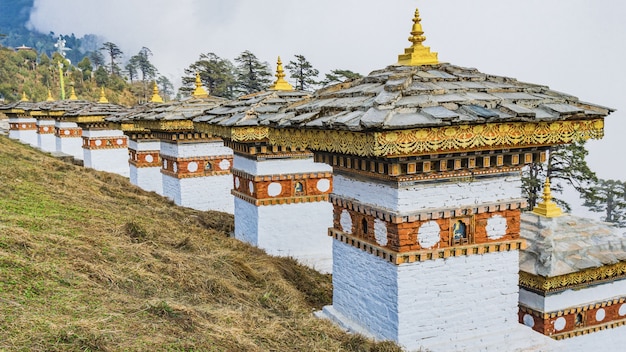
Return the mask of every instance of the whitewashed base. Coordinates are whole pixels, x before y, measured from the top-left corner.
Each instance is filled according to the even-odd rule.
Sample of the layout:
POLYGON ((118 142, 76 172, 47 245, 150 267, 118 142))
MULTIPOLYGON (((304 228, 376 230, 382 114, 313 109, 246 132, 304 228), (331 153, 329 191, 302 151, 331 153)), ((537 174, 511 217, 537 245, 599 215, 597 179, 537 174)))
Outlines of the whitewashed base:
POLYGON ((51 153, 56 151, 56 145, 55 138, 54 134, 37 134, 37 140, 38 148, 43 151, 51 153))
POLYGON ((557 351, 578 352, 589 352, 593 351, 612 352, 626 351, 626 326, 622 326, 616 328, 603 330, 583 335, 556 341, 557 351))
POLYGON ((163 195, 168 198, 173 200, 176 205, 187 207, 202 211, 211 210, 226 212, 232 214, 234 213, 233 197, 230 192, 232 188, 232 174, 225 175, 201 177, 184 178, 180 179, 162 174, 163 190, 163 195))
MULTIPOLYGON (((36 130, 10 130, 8 134, 9 138, 18 140, 24 144, 28 144, 34 147, 38 147, 37 140, 37 134, 36 130)), ((36 119, 32 118, 9 118, 9 123, 36 123, 36 119)))
POLYGON ((549 351, 553 340, 517 323, 518 299, 518 251, 458 257, 399 265, 395 265, 344 243, 333 240, 333 306, 324 308, 320 314, 336 321, 342 326, 380 340, 392 340, 411 351, 426 348, 433 351, 511 351, 534 350, 549 351), (538 349, 528 349, 529 346, 544 346, 538 349))
POLYGON ((332 273, 332 238, 327 235, 329 227, 332 227, 332 204, 328 202, 302 203, 265 206, 257 206, 235 197, 235 238, 265 250, 268 254, 277 256, 292 257, 301 263, 324 273, 332 273))
POLYGON ((130 172, 128 160, 128 148, 117 148, 115 149, 101 149, 97 150, 89 149, 83 149, 84 155, 84 166, 92 169, 114 173, 128 178, 130 176, 130 172))
POLYGON ((162 167, 148 167, 138 168, 133 165, 129 165, 130 179, 131 184, 135 185, 147 191, 154 192, 160 195, 163 195, 163 182, 162 175, 160 171, 162 167))
POLYGON ((82 137, 66 137, 62 138, 58 137, 55 137, 56 147, 56 151, 64 154, 71 155, 74 159, 81 160, 84 158, 82 144, 82 137))

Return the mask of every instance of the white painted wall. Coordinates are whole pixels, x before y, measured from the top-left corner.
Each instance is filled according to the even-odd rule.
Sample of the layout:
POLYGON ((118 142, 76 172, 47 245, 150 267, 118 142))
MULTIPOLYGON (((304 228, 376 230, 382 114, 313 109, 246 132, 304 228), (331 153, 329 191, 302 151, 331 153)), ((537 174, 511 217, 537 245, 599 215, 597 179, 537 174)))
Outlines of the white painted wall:
POLYGON ((327 235, 329 227, 332 227, 332 204, 328 202, 323 202, 288 204, 263 206, 257 206, 235 197, 235 238, 263 249, 270 255, 292 257, 300 262, 321 272, 328 273, 332 272, 332 238, 327 235))
POLYGON ((236 154, 235 153, 233 163, 233 169, 239 170, 255 176, 287 174, 309 173, 326 172, 332 172, 332 167, 326 164, 314 162, 313 157, 302 159, 271 159, 258 161, 249 159, 236 154))
POLYGON ((552 350, 547 346, 553 343, 550 339, 517 323, 518 251, 456 257, 432 261, 396 265, 336 240, 333 243, 333 305, 325 308, 325 315, 346 320, 340 324, 346 327, 356 326, 355 330, 366 331, 368 335, 380 340, 385 339, 396 341, 409 350, 416 350, 423 346, 434 351, 513 351, 535 345, 542 346, 541 351, 552 350))
POLYGON ((172 143, 164 141, 161 141, 160 146, 161 155, 173 157, 185 158, 201 156, 208 156, 231 155, 233 154, 232 149, 224 146, 222 141, 195 143, 172 143))
MULTIPOLYGON (((55 135, 52 133, 45 134, 41 134, 37 133, 37 147, 43 151, 48 152, 55 152, 56 148, 55 135)), ((54 128, 55 120, 37 120, 37 125, 48 129, 50 132, 54 132, 54 128)))
POLYGON ((155 192, 160 195, 163 195, 163 182, 162 175, 160 171, 162 167, 150 167, 138 168, 133 165, 129 165, 130 178, 130 182, 135 185, 147 191, 155 192))
POLYGON ((83 149, 84 155, 84 166, 90 168, 101 171, 104 171, 118 174, 125 177, 130 177, 130 172, 128 160, 128 148, 114 148, 112 149, 83 149))
POLYGON ((453 208, 502 201, 508 201, 512 199, 521 197, 521 176, 518 174, 477 180, 465 183, 437 183, 419 184, 409 187, 397 188, 378 183, 366 182, 350 178, 344 175, 334 175, 333 193, 343 198, 355 199, 362 203, 402 213, 413 212, 430 208, 440 208, 444 207, 453 208))
MULTIPOLYGON (((55 137, 56 147, 56 151, 62 153, 67 154, 72 156, 78 160, 83 160, 82 137, 78 136, 79 137, 55 137)), ((76 128, 79 126, 75 123, 71 122, 59 121, 55 121, 55 128, 76 128)))
POLYGON ((556 344, 558 347, 557 351, 577 352, 589 352, 593 351, 614 352, 620 352, 626 350, 626 326, 622 326, 616 328, 599 331, 588 334, 565 339, 557 341, 556 344))
MULTIPOLYGON (((34 147, 38 147, 37 134, 36 130, 9 130, 9 138, 18 140, 23 143, 28 144, 34 147)), ((33 118, 19 117, 21 118, 9 118, 9 123, 20 123, 18 124, 27 123, 36 123, 37 119, 33 118)))
POLYGON ((163 195, 173 200, 175 204, 203 211, 210 210, 214 210, 234 214, 234 204, 233 197, 230 192, 232 188, 232 175, 225 175, 185 178, 179 179, 162 173, 163 195))
POLYGON ((137 151, 159 151, 160 149, 161 142, 157 140, 143 141, 144 140, 136 141, 135 141, 131 139, 132 140, 129 140, 128 148, 137 151))
POLYGON ((101 137, 117 137, 124 136, 123 132, 119 130, 83 130, 82 135, 84 137, 94 138, 101 137))
POLYGON ((561 310, 568 308, 582 306, 588 304, 610 300, 614 298, 626 296, 626 278, 622 280, 590 286, 581 289, 573 290, 569 290, 549 295, 545 297, 524 289, 520 289, 519 298, 520 303, 537 310, 544 312, 549 312, 561 310))

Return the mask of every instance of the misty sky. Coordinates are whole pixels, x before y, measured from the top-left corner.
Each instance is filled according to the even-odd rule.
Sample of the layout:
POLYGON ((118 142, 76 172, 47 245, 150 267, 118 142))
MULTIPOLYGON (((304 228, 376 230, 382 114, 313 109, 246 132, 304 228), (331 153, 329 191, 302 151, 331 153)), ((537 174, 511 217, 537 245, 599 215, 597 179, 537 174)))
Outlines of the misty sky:
POLYGON ((478 68, 482 72, 513 77, 520 80, 549 86, 553 89, 577 96, 582 100, 618 109, 606 119, 605 139, 588 143, 590 154, 589 164, 601 178, 626 180, 626 148, 621 140, 626 134, 626 3, 619 0, 594 1, 590 0, 525 0, 435 0, 431 1, 329 0, 303 1, 279 0, 36 0, 31 18, 32 26, 45 33, 52 31, 58 34, 98 34, 115 43, 128 55, 135 55, 143 45, 150 48, 154 55, 152 61, 162 73, 176 83, 184 69, 197 60, 200 53, 213 52, 222 57, 232 59, 244 50, 250 50, 273 67, 279 54, 285 63, 293 59, 293 54, 303 54, 322 74, 334 69, 348 69, 364 74, 395 63, 398 55, 407 45, 415 7, 419 7, 428 46, 438 53, 441 61, 463 66, 478 68))

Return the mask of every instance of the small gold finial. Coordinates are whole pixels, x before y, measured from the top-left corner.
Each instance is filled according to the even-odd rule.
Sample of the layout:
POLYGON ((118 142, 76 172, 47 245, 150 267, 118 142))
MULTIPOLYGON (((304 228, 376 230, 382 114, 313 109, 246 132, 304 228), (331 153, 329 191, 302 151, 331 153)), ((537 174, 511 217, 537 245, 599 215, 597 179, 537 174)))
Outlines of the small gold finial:
POLYGON ((22 96, 20 100, 21 101, 25 102, 29 101, 29 100, 25 92, 23 90, 22 96))
POLYGON ((271 90, 288 91, 292 91, 294 90, 292 86, 285 80, 285 75, 280 56, 278 56, 277 63, 277 68, 275 76, 277 77, 277 78, 273 85, 268 88, 271 90))
POLYGON ((411 47, 405 49, 405 53, 398 55, 398 65, 415 66, 439 64, 437 53, 431 52, 429 47, 424 46, 422 43, 426 40, 421 24, 421 20, 418 9, 416 9, 413 21, 414 23, 412 28, 411 35, 408 40, 413 43, 411 47))
POLYGON ((558 206, 552 199, 550 186, 550 182, 549 178, 546 178, 543 193, 543 202, 539 203, 533 210, 533 213, 547 217, 551 218, 552 217, 557 217, 563 215, 562 210, 558 206))
POLYGON ((49 102, 53 102, 54 100, 53 96, 52 98, 51 90, 49 88, 48 90, 48 95, 46 101, 49 102))
POLYGON ((209 96, 209 93, 203 88, 199 73, 196 73, 195 84, 196 88, 193 92, 192 96, 198 98, 205 98, 209 96))
POLYGON ((71 90, 69 100, 78 100, 78 97, 76 96, 74 86, 71 86, 71 90))
POLYGON ((163 103, 163 100, 159 93, 158 87, 156 82, 154 82, 153 89, 153 94, 151 99, 150 102, 157 103, 163 103))
POLYGON ((109 102, 107 98, 106 97, 104 87, 101 87, 100 98, 98 102, 99 103, 107 103, 109 102))

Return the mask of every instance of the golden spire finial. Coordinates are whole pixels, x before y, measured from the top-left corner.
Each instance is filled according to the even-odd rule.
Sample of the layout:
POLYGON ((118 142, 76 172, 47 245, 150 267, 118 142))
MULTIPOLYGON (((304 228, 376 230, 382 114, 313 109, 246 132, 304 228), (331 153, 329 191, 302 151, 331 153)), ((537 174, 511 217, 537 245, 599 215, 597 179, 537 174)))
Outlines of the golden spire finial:
POLYGON ((416 9, 413 21, 414 23, 412 28, 411 35, 408 40, 413 43, 411 47, 405 49, 405 53, 398 55, 398 64, 401 65, 414 66, 439 64, 437 53, 431 52, 429 47, 424 46, 422 43, 426 40, 421 24, 421 20, 418 9, 416 9))
POLYGON ((54 100, 53 96, 52 98, 51 90, 49 88, 48 90, 48 95, 46 101, 49 102, 53 102, 54 100))
POLYGON ((209 93, 203 88, 199 73, 196 73, 195 84, 196 87, 192 94, 193 97, 200 98, 205 98, 209 96, 209 93))
POLYGON ((539 203, 533 210, 533 213, 547 217, 557 217, 562 215, 562 211, 555 202, 552 201, 552 198, 550 186, 550 182, 549 178, 546 178, 543 193, 543 202, 539 203))
POLYGON ((25 92, 26 91, 23 91, 22 96, 20 100, 20 101, 24 101, 25 102, 29 101, 29 100, 25 92))
POLYGON ((158 87, 156 82, 154 82, 153 89, 153 94, 151 99, 150 102, 157 103, 163 103, 163 100, 159 93, 158 87))
POLYGON ((76 96, 74 87, 72 84, 71 89, 69 100, 78 100, 78 97, 76 96))
POLYGON ((109 102, 107 98, 106 97, 104 87, 101 87, 100 98, 98 102, 99 103, 107 103, 109 102))
POLYGON ((277 63, 277 68, 275 76, 277 77, 277 78, 273 85, 269 87, 270 90, 291 91, 293 90, 293 88, 285 79, 285 75, 280 56, 278 56, 277 63))

